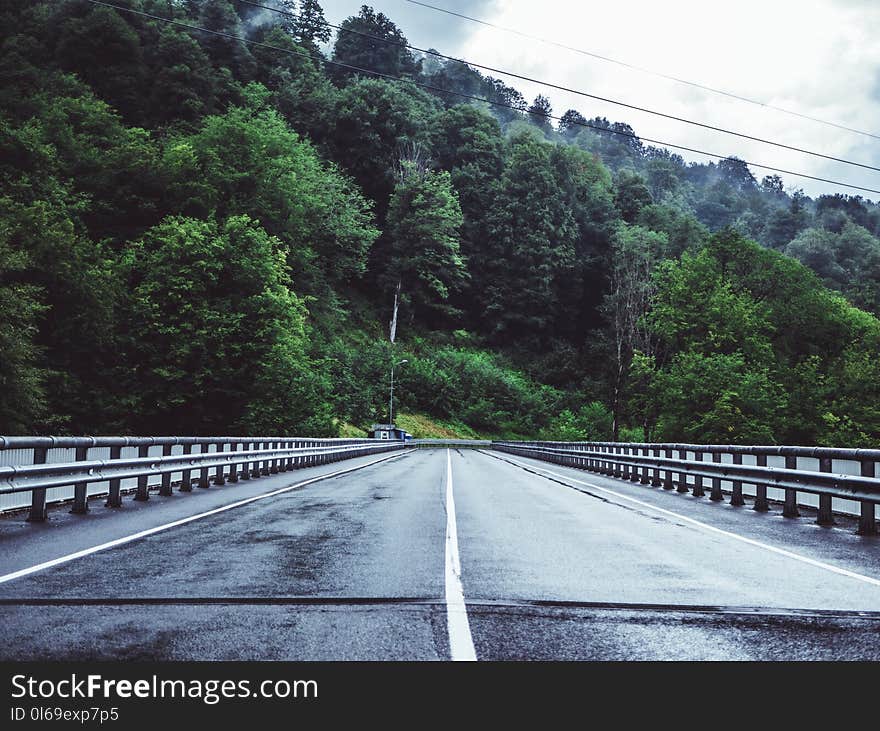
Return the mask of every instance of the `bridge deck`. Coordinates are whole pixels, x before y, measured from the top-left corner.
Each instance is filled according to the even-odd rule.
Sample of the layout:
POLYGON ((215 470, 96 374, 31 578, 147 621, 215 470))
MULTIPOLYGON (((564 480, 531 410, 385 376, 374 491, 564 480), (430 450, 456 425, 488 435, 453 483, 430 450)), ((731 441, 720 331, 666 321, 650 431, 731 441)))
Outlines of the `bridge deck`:
POLYGON ((795 519, 753 511, 523 458, 480 450, 432 449, 368 457, 165 498, 77 517, 55 507, 46 524, 25 524, 21 514, 0 518, 0 609, 4 630, 1 659, 448 659, 467 648, 466 631, 477 659, 880 659, 880 540, 856 535, 851 524, 820 529, 808 515, 795 519), (453 607, 458 564, 466 612, 453 607), (288 490, 305 480, 343 470, 347 473, 288 490), (29 573, 30 568, 76 553, 84 554, 29 573), (450 527, 458 552, 450 559, 450 527), (149 528, 155 533, 128 541, 149 528))

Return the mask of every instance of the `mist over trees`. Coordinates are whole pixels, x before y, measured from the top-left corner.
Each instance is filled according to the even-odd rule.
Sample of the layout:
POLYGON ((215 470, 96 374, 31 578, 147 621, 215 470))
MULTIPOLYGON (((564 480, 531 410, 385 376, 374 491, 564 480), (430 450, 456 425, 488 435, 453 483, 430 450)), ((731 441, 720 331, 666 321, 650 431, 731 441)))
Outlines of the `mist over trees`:
POLYGON ((775 175, 758 180, 741 159, 696 163, 642 142, 631 126, 579 110, 555 111, 544 95, 529 104, 517 90, 464 64, 410 51, 394 21, 366 5, 332 38, 317 0, 275 1, 290 16, 227 0, 118 0, 118 5, 217 31, 212 35, 79 0, 0 4, 0 433, 287 433, 327 435, 384 418, 391 357, 410 360, 394 377, 400 407, 487 435, 558 438, 877 445, 880 427, 880 206, 859 196, 823 195, 813 200, 775 175), (401 283, 401 324, 393 354, 386 325, 397 282, 401 283))

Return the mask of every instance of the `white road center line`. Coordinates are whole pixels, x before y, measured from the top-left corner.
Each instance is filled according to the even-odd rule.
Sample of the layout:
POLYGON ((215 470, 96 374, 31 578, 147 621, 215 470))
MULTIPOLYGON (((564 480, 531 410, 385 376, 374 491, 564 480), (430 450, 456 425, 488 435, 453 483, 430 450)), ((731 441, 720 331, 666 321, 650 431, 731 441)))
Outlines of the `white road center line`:
POLYGON ((469 624, 461 579, 461 570, 458 546, 452 476, 451 453, 447 447, 446 511, 447 521, 445 548, 445 590, 447 610, 447 620, 451 660, 456 661, 477 661, 469 624))
POLYGON ((33 566, 0 576, 0 584, 14 580, 49 568, 111 548, 118 546, 179 526, 261 500, 276 496, 313 483, 358 470, 394 458, 411 453, 408 451, 387 456, 356 466, 326 474, 320 475, 274 491, 249 498, 175 521, 148 529, 44 562, 33 566))
POLYGON ((511 459, 512 463, 549 474, 566 480, 580 484, 638 505, 642 507, 677 519, 699 527, 707 531, 724 536, 821 569, 875 586, 880 586, 880 580, 826 563, 780 548, 718 528, 678 513, 655 506, 651 504, 607 488, 541 467, 511 459))

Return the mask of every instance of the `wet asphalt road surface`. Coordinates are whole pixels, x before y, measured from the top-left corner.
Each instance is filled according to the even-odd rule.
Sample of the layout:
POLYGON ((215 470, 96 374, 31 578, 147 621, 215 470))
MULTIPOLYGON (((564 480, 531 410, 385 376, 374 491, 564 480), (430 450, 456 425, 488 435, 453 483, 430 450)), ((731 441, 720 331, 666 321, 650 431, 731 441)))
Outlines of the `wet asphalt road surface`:
MULTIPOLYGON (((164 530, 0 583, 1 659, 264 660, 450 660, 452 653, 448 615, 447 450, 409 450, 373 464, 375 457, 352 460, 139 503, 127 500, 123 510, 106 510, 97 502, 88 516, 74 516, 57 506, 46 525, 26 524, 22 514, 0 517, 0 576, 338 470, 359 469, 164 530)), ((854 526, 842 518, 834 528, 819 528, 811 516, 783 519, 779 509, 767 514, 495 452, 456 449, 449 453, 462 590, 474 653, 479 660, 717 660, 880 659, 880 539, 855 535, 854 526)))

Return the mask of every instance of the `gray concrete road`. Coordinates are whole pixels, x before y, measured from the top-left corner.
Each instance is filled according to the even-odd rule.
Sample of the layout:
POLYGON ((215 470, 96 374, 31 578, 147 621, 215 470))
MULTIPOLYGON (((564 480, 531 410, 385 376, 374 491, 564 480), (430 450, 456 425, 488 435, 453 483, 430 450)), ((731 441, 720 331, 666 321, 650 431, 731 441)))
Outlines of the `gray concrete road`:
POLYGON ((880 651, 880 539, 856 536, 852 524, 820 529, 808 515, 796 520, 739 508, 508 455, 474 450, 417 450, 385 459, 363 458, 137 504, 130 501, 119 512, 97 507, 88 516, 74 516, 57 507, 46 525, 25 524, 22 514, 0 518, 0 659, 238 659, 331 660, 566 659, 879 659, 880 651), (346 473, 280 492, 305 480, 342 470, 346 473), (151 528, 157 532, 128 541, 131 536, 151 528), (254 496, 261 499, 223 509, 254 496))

